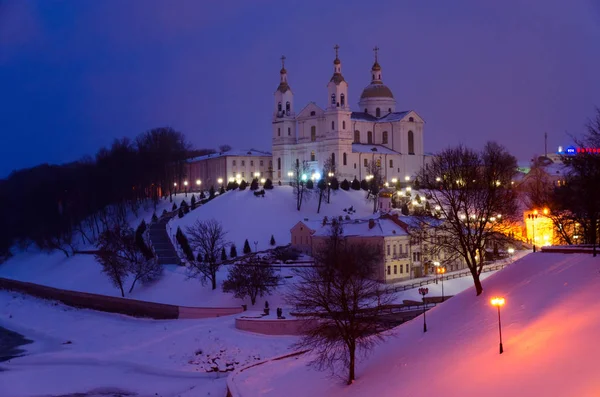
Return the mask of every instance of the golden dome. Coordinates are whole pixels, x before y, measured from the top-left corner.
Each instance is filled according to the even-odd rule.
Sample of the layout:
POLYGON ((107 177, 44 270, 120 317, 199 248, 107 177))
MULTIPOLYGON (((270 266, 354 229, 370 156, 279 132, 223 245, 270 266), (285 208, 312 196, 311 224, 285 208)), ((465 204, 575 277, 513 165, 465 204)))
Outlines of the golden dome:
POLYGON ((364 89, 361 95, 361 99, 364 98, 394 98, 392 91, 388 87, 383 84, 370 84, 364 89))

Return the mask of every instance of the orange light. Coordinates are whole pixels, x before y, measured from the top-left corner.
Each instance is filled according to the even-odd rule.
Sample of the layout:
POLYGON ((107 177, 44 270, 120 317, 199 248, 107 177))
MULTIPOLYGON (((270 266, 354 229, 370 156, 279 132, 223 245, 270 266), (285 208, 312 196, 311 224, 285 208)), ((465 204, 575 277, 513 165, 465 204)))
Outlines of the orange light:
POLYGON ((496 297, 491 299, 491 304, 494 306, 503 306, 505 302, 505 299, 500 297, 496 297))
POLYGON ((538 213, 537 209, 536 211, 535 209, 533 212, 534 215, 537 215, 538 213))
POLYGON ((547 215, 549 211, 546 207, 543 211, 543 214, 546 215, 547 215))

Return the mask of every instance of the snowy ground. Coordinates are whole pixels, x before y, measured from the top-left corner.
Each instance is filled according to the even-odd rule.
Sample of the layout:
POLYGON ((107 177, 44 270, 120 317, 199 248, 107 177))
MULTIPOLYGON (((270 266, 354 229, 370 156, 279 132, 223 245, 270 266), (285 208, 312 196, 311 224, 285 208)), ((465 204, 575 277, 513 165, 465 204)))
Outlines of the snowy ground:
POLYGON ((483 296, 476 297, 471 288, 427 312, 428 333, 423 334, 421 316, 388 332, 390 337, 357 365, 357 381, 351 386, 345 386, 343 381, 306 367, 307 357, 278 361, 241 373, 237 383, 244 396, 308 396, 313 395, 376 396, 499 396, 598 396, 600 385, 596 364, 600 349, 597 339, 600 332, 600 302, 597 298, 600 287, 600 261, 590 255, 538 253, 529 255, 485 280, 483 296), (506 303, 502 310, 504 353, 498 355, 498 319, 496 309, 490 305, 490 297, 505 296, 506 303))
POLYGON ((131 318, 124 316, 70 308, 59 304, 0 290, 0 325, 20 333, 35 343, 23 346, 27 355, 0 364, 0 395, 14 397, 22 396, 57 395, 76 392, 87 392, 95 389, 124 390, 146 396, 203 396, 224 396, 226 372, 208 372, 215 368, 223 370, 249 364, 258 360, 288 352, 295 337, 262 336, 235 330, 233 317, 198 320, 176 320, 160 321, 131 318))

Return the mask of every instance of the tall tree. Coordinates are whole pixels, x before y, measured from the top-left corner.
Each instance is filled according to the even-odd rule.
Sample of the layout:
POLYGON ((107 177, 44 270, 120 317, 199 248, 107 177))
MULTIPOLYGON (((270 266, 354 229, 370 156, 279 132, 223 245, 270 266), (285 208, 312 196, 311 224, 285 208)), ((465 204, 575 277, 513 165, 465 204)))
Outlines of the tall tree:
POLYGON ((300 162, 298 160, 294 165, 292 172, 293 174, 291 184, 293 188, 294 195, 296 199, 296 207, 299 212, 303 202, 310 198, 310 191, 306 187, 306 182, 311 177, 308 174, 310 169, 308 163, 305 161, 300 162))
POLYGON ((229 244, 225 239, 226 233, 223 229, 221 223, 213 219, 204 221, 199 219, 190 227, 186 229, 189 239, 190 244, 197 254, 197 259, 191 262, 190 267, 191 273, 193 277, 199 277, 203 282, 210 280, 213 291, 217 286, 217 273, 222 263, 220 259, 220 255, 222 251, 229 244))
POLYGON ((271 265, 256 254, 246 256, 230 268, 227 279, 223 283, 223 292, 233 292, 235 297, 241 299, 249 297, 253 306, 256 302, 256 298, 269 294, 276 289, 280 279, 271 265))

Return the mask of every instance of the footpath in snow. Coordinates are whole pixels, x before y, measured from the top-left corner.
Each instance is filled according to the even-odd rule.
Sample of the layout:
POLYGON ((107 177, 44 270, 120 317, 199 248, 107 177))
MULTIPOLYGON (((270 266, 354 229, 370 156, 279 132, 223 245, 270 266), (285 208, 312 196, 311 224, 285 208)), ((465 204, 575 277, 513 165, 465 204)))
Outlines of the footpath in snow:
POLYGON ((600 290, 600 260, 587 254, 565 254, 537 253, 526 256, 483 281, 484 293, 477 298, 472 287, 427 312, 428 333, 423 333, 423 318, 419 317, 390 331, 387 339, 357 364, 357 381, 348 387, 342 380, 306 366, 309 356, 272 362, 244 371, 236 377, 236 384, 244 397, 259 396, 318 396, 325 395, 364 396, 451 396, 469 397, 542 396, 549 397, 580 396, 599 396, 600 384, 596 363, 600 350, 597 340, 600 333, 600 302, 597 295, 600 290), (502 314, 504 353, 500 355, 498 349, 498 318, 496 308, 491 306, 490 299, 498 295, 507 299, 502 314))

